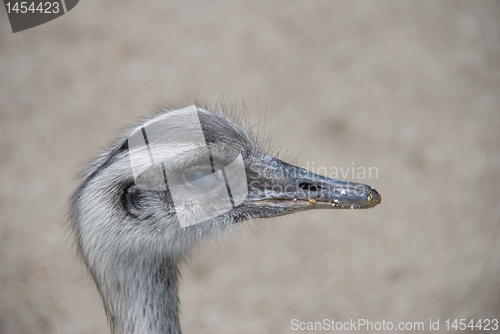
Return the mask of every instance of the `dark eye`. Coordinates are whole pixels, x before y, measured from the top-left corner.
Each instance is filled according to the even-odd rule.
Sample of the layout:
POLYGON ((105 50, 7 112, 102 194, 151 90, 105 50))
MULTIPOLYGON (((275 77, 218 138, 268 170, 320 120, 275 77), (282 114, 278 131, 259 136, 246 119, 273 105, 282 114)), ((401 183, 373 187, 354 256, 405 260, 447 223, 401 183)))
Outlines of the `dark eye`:
POLYGON ((214 185, 219 181, 219 177, 217 172, 213 173, 211 166, 194 166, 185 169, 182 174, 185 181, 186 181, 192 186, 199 189, 205 189, 210 187, 214 185))

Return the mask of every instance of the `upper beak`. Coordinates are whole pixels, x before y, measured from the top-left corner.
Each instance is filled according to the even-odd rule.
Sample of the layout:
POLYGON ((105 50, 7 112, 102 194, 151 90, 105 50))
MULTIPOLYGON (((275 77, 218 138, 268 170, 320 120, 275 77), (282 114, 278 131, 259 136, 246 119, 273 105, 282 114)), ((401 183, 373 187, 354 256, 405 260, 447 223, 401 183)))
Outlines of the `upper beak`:
POLYGON ((277 159, 272 159, 275 168, 278 167, 282 172, 278 177, 275 175, 264 186, 259 189, 262 194, 249 200, 260 206, 268 206, 299 210, 328 208, 341 209, 350 209, 371 208, 381 203, 381 195, 372 187, 364 184, 344 181, 327 177, 313 173, 305 169, 285 163, 277 159))

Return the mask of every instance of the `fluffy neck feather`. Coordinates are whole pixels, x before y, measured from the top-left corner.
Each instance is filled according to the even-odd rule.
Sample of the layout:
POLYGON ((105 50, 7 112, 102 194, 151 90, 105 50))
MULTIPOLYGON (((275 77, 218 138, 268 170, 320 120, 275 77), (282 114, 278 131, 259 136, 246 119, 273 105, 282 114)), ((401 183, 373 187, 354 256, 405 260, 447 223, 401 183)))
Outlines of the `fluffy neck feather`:
POLYGON ((117 182, 111 182, 125 162, 114 161, 114 169, 100 167, 100 171, 94 172, 91 179, 83 184, 73 197, 73 221, 79 247, 88 268, 92 274, 102 298, 110 327, 113 334, 181 334, 178 315, 179 304, 177 287, 179 272, 178 264, 186 250, 176 245, 173 241, 181 239, 166 226, 157 225, 154 221, 136 221, 125 214, 121 197, 124 191, 124 185, 117 182), (111 216, 110 212, 118 213, 111 216))
POLYGON ((178 315, 178 300, 177 287, 179 271, 177 263, 169 258, 152 259, 145 256, 140 258, 115 262, 103 272, 94 272, 94 277, 102 297, 112 333, 117 334, 176 334, 181 332, 178 315))

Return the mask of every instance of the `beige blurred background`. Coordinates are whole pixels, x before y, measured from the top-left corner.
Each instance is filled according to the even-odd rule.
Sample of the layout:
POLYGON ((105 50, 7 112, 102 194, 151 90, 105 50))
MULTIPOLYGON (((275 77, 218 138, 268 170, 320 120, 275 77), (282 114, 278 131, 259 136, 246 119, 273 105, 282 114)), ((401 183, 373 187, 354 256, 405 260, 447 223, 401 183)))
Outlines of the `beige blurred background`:
POLYGON ((291 333, 290 320, 308 321, 366 319, 373 321, 424 321, 453 319, 500 318, 500 1, 187 1, 108 1, 84 0, 63 17, 28 31, 12 34, 3 8, 0 12, 0 334, 47 333, 109 333, 97 290, 76 256, 66 227, 65 202, 75 186, 73 178, 88 160, 120 134, 119 130, 146 114, 161 101, 175 101, 197 96, 208 102, 224 97, 228 104, 246 104, 251 119, 256 121, 267 112, 264 128, 274 134, 274 143, 296 156, 300 166, 353 167, 378 167, 380 177, 362 181, 378 188, 384 200, 377 209, 311 212, 261 222, 228 240, 219 241, 198 252, 191 262, 183 265, 180 291, 183 333, 291 333))

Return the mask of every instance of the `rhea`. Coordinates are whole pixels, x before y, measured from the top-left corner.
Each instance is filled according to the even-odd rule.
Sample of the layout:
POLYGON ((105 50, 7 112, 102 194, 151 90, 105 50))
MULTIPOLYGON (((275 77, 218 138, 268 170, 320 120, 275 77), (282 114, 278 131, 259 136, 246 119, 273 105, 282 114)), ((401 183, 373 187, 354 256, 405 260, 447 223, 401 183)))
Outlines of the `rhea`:
POLYGON ((195 246, 210 237, 214 237, 242 221, 258 218, 270 218, 312 209, 372 208, 381 202, 381 197, 373 187, 321 176, 268 155, 256 137, 246 130, 238 119, 223 111, 200 106, 190 106, 182 109, 167 110, 133 129, 121 140, 102 154, 83 171, 80 184, 70 200, 71 224, 79 251, 96 284, 103 302, 111 332, 115 334, 141 334, 180 333, 178 292, 177 287, 180 263, 195 246))

